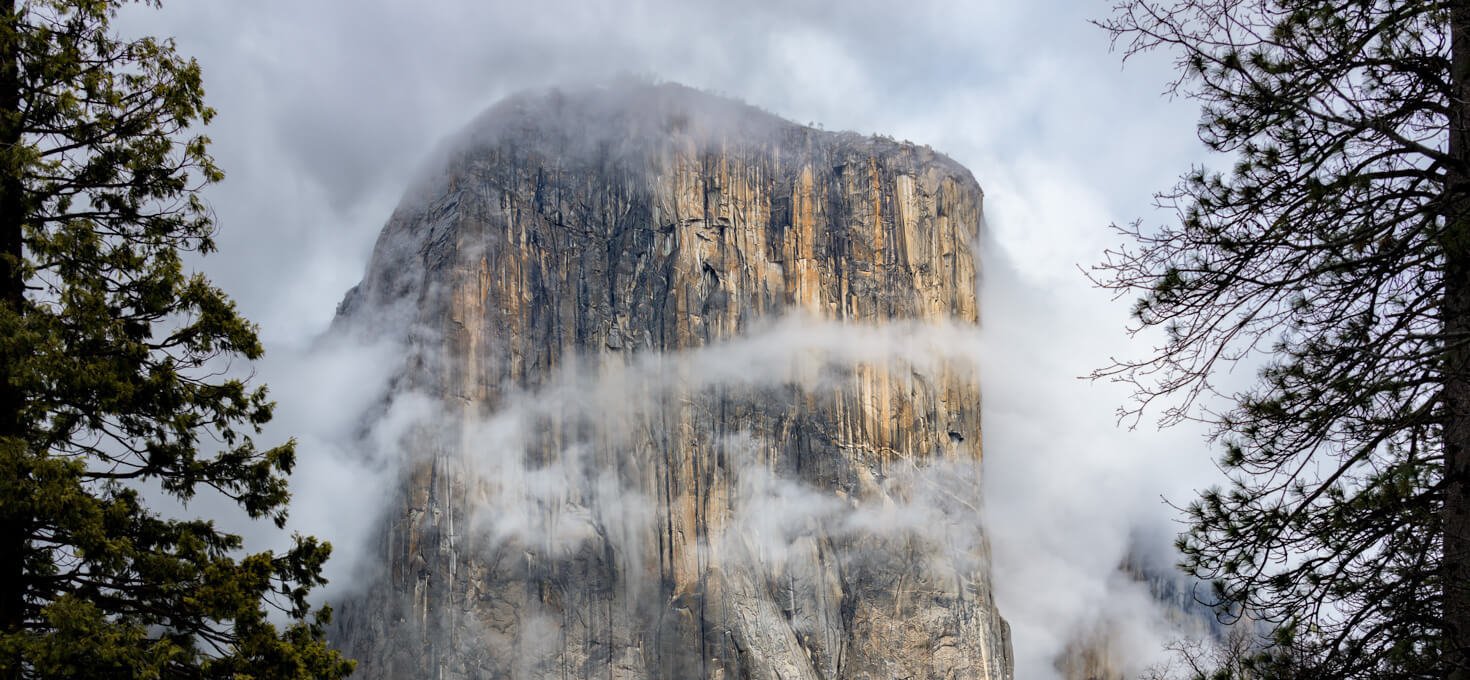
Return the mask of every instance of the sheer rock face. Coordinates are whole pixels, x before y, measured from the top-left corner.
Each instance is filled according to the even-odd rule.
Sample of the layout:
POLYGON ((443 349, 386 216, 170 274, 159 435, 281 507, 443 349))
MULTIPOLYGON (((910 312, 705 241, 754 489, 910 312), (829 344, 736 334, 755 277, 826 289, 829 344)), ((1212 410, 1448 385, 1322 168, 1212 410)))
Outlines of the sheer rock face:
POLYGON ((700 380, 698 365, 676 360, 695 351, 718 362, 725 346, 784 315, 866 327, 899 322, 977 324, 973 243, 981 220, 981 191, 968 171, 927 147, 800 127, 745 106, 671 85, 518 96, 499 105, 450 145, 441 166, 404 201, 381 235, 368 275, 340 307, 339 325, 381 325, 382 309, 406 310, 417 343, 396 387, 434 396, 443 412, 405 442, 411 461, 396 498, 387 499, 374 585, 338 607, 337 641, 357 660, 363 678, 1010 678, 1009 630, 992 603, 986 545, 973 516, 978 479, 958 472, 939 480, 907 473, 940 461, 973 471, 980 456, 979 390, 972 374, 949 370, 922 372, 895 359, 836 365, 793 355, 779 378, 759 378, 770 366, 729 366, 749 380, 700 380), (855 531, 844 510, 903 506, 930 487, 942 515, 920 531, 855 531), (756 520, 774 490, 787 500, 792 490, 822 511, 756 520))

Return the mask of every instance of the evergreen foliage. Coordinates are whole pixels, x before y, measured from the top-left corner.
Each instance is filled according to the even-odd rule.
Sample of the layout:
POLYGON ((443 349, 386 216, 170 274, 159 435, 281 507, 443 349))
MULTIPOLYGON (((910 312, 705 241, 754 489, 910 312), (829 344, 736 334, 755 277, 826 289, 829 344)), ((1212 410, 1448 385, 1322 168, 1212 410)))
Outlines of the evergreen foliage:
POLYGON ((212 251, 213 217, 196 190, 222 178, 194 127, 209 121, 198 64, 176 54, 170 41, 119 39, 110 29, 118 0, 4 0, 0 2, 0 678, 338 678, 352 667, 321 641, 328 610, 312 611, 305 595, 316 585, 330 546, 302 536, 284 554, 245 553, 240 539, 204 520, 178 521, 150 511, 140 490, 151 487, 186 501, 203 491, 233 498, 249 515, 284 525, 293 445, 259 448, 250 439, 273 412, 264 390, 219 373, 231 358, 256 359, 262 352, 256 333, 227 297, 201 275, 184 273, 182 251, 212 251))
POLYGON ((1210 149, 1230 155, 1235 167, 1223 174, 1194 168, 1159 204, 1176 212, 1178 223, 1158 230, 1120 228, 1135 244, 1109 253, 1095 279, 1115 291, 1139 293, 1133 330, 1162 328, 1166 341, 1151 357, 1114 364, 1094 374, 1131 382, 1139 398, 1124 410, 1134 415, 1161 397, 1165 423, 1198 417, 1212 424, 1229 485, 1205 491, 1187 510, 1190 527, 1179 542, 1186 570, 1214 583, 1213 604, 1272 624, 1273 644, 1232 675, 1256 677, 1397 678, 1465 677, 1470 650, 1470 486, 1470 175, 1466 126, 1470 95, 1470 13, 1465 2, 1414 0, 1126 0, 1102 24, 1129 55, 1161 48, 1177 56, 1178 77, 1171 90, 1202 102, 1199 136, 1210 149), (1265 362, 1253 387, 1215 401, 1212 378, 1239 362, 1265 362))
POLYGON ((1104 25, 1130 54, 1161 48, 1176 53, 1180 75, 1173 88, 1203 102, 1200 137, 1213 150, 1232 154, 1237 164, 1227 175, 1195 169, 1159 201, 1177 212, 1178 224, 1156 231, 1122 228, 1138 245, 1111 252, 1099 271, 1099 283, 1119 291, 1141 291, 1134 328, 1162 327, 1167 341, 1151 358, 1118 363, 1095 374, 1132 382, 1141 409, 1160 396, 1176 397, 1164 421, 1201 417, 1214 424, 1230 486, 1208 490, 1187 509, 1191 527, 1179 540, 1187 571, 1214 582, 1216 605, 1274 624, 1277 644, 1247 664, 1248 676, 1391 678, 1463 677, 1470 648, 1467 494, 1470 440, 1470 222, 1467 218, 1466 86, 1470 63, 1466 3, 1398 0, 1273 0, 1152 2, 1129 0, 1104 25), (1229 396, 1221 413, 1194 408, 1218 372, 1261 355, 1269 357, 1254 388, 1229 396))

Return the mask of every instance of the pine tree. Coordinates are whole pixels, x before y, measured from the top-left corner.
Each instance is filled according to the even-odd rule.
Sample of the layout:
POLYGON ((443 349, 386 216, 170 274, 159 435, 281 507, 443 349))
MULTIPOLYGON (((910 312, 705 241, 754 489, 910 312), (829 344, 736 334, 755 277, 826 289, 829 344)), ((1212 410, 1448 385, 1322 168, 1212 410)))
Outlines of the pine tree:
POLYGON ((1192 527, 1180 538, 1186 570, 1215 584, 1213 599, 1227 611, 1272 623, 1278 653, 1255 658, 1249 676, 1387 678, 1465 678, 1470 654, 1470 204, 1470 10, 1466 3, 1422 0, 1181 0, 1166 3, 1126 0, 1103 25, 1130 55, 1160 48, 1176 55, 1179 76, 1172 89, 1202 102, 1200 139, 1235 163, 1227 174, 1195 169, 1159 201, 1177 214, 1177 224, 1153 231, 1137 224, 1121 229, 1136 244, 1111 253, 1097 274, 1101 285, 1139 294, 1134 329, 1162 328, 1166 341, 1152 357, 1118 363, 1096 374, 1132 382, 1139 398, 1125 413, 1166 397, 1165 423, 1199 417, 1212 424, 1229 485, 1205 491, 1186 511, 1192 527), (1254 386, 1214 401, 1215 377, 1240 362, 1264 362, 1254 386))
POLYGON ((119 39, 110 28, 118 0, 4 0, 0 2, 0 678, 343 677, 352 667, 321 641, 327 610, 312 611, 305 595, 317 584, 330 546, 300 536, 285 553, 245 553, 240 539, 203 520, 170 519, 148 509, 148 493, 167 493, 185 502, 201 491, 231 498, 251 516, 284 525, 293 446, 257 449, 250 439, 273 412, 264 390, 219 373, 230 358, 256 359, 262 352, 256 333, 225 295, 201 275, 185 273, 182 252, 213 250, 211 215, 197 189, 222 178, 195 127, 209 121, 198 64, 176 54, 170 41, 119 39))

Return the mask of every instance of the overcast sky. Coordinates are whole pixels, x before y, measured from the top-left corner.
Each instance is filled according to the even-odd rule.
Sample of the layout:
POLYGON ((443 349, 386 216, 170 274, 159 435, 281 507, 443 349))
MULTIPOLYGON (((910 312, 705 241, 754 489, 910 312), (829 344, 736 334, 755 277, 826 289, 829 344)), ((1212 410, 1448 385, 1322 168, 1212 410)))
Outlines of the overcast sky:
MULTIPOLYGON (((1208 453, 1195 432, 1121 431, 1111 412, 1125 396, 1114 388, 1075 379, 1117 355, 1145 352, 1123 336, 1126 306, 1089 287, 1079 272, 1118 240, 1107 224, 1139 219, 1159 224, 1170 217, 1151 209, 1151 197, 1194 163, 1208 161, 1194 135, 1195 105, 1159 95, 1172 75, 1166 56, 1121 63, 1102 31, 1088 24, 1109 10, 1109 1, 878 2, 867 0, 629 1, 578 0, 426 2, 375 0, 173 0, 158 11, 130 7, 118 22, 124 31, 176 37, 180 52, 199 58, 216 121, 207 131, 227 179, 206 193, 218 215, 220 251, 203 266, 261 328, 269 354, 289 357, 324 330, 344 292, 362 277, 375 237, 419 164, 435 145, 506 94, 526 88, 604 81, 622 73, 653 77, 729 95, 789 119, 928 144, 969 166, 985 191, 989 230, 983 310, 989 366, 984 378, 987 505, 1002 612, 1015 624, 1019 679, 1048 677, 1042 662, 1075 616, 1101 617, 1112 592, 1095 588, 1113 567, 1135 525, 1167 526, 1161 495, 1180 502, 1208 476, 1208 453)), ((287 377, 274 387, 287 425, 300 424, 332 394, 312 391, 287 377)), ((307 508, 294 515, 313 534, 333 532, 307 508)), ((296 486, 298 496, 315 488, 309 475, 296 486)))

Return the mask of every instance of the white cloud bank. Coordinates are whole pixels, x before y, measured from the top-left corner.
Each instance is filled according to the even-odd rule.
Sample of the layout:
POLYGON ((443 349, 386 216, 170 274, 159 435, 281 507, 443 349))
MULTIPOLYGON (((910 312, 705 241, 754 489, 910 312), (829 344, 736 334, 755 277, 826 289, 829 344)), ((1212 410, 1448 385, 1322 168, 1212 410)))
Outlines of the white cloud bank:
MULTIPOLYGON (((1105 225, 1141 217, 1164 220, 1149 209, 1149 195, 1165 186, 1196 157, 1192 107, 1158 99, 1168 65, 1143 59, 1121 70, 1101 31, 1086 24, 1107 8, 1092 2, 817 2, 681 3, 674 0, 402 3, 383 1, 189 3, 176 0, 157 12, 130 6, 119 22, 126 29, 177 37, 181 51, 201 59, 210 103, 221 113, 209 132, 228 179, 207 194, 219 215, 221 252, 201 265, 261 324, 270 357, 260 372, 281 404, 272 435, 298 437, 301 448, 293 526, 338 543, 344 565, 373 517, 332 499, 378 497, 394 471, 383 461, 341 448, 364 402, 388 377, 379 370, 392 347, 309 349, 330 320, 343 292, 360 279, 377 232, 424 154, 491 103, 521 88, 608 78, 619 72, 648 74, 736 96, 795 121, 887 134, 932 145, 970 167, 985 189, 992 241, 983 248, 985 510, 992 532, 998 598, 1015 631, 1019 680, 1051 678, 1048 660, 1069 627, 1099 612, 1128 610, 1109 580, 1135 526, 1170 529, 1161 494, 1180 501, 1209 478, 1208 454, 1195 432, 1119 431, 1111 412, 1127 395, 1076 379, 1113 356, 1145 351, 1122 337, 1123 308, 1088 286, 1077 270, 1113 240, 1105 225)), ((387 412, 408 420, 422 405, 409 398, 387 412)), ((376 436, 390 443, 396 430, 388 418, 376 436)))

